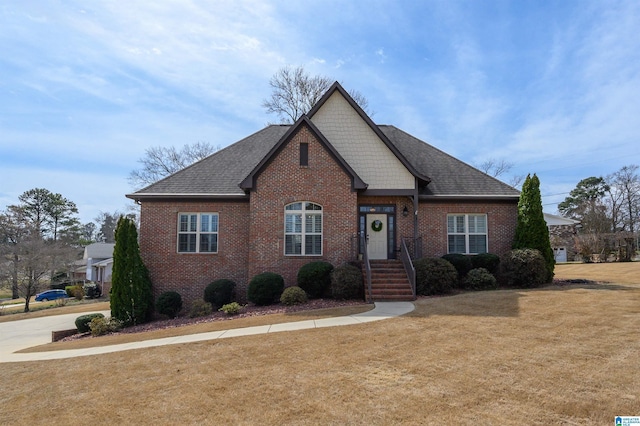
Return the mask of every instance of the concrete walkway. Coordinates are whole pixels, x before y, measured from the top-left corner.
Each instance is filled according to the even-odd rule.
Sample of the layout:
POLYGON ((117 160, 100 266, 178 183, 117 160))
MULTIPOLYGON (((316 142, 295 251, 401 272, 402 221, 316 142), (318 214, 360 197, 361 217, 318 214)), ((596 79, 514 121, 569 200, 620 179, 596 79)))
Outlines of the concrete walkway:
MULTIPOLYGON (((17 362, 60 359, 109 353, 128 350, 153 347, 165 345, 186 343, 270 333, 359 324, 393 318, 413 311, 415 307, 412 302, 376 302, 374 309, 363 313, 345 316, 259 326, 241 328, 172 337, 99 347, 57 351, 18 354, 13 352, 23 349, 51 342, 51 331, 75 328, 74 321, 80 315, 74 314, 53 316, 12 322, 0 323, 0 362, 17 362)), ((110 315, 109 311, 102 312, 106 317, 110 315)))

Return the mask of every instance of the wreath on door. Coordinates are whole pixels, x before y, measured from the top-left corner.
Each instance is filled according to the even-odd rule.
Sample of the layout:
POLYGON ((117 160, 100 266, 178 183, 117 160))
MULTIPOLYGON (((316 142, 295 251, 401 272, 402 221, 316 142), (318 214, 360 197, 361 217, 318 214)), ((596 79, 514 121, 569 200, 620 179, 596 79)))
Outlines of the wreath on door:
POLYGON ((382 230, 383 226, 383 225, 382 221, 378 220, 376 220, 371 223, 371 229, 375 232, 379 232, 382 230))

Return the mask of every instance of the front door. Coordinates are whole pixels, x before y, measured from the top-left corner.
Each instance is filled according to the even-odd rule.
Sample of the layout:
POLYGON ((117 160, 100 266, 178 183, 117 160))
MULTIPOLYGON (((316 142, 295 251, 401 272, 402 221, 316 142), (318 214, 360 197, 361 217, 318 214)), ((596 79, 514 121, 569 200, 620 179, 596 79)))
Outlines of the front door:
POLYGON ((368 238, 367 248, 368 254, 370 259, 387 259, 387 246, 388 248, 387 239, 388 234, 387 225, 387 214, 366 214, 366 234, 368 238))

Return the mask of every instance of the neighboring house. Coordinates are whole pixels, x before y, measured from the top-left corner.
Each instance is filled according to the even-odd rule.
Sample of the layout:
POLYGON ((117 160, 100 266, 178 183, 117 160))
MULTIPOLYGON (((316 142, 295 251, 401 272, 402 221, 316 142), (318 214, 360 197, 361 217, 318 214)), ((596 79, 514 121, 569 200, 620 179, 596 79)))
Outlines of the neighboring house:
POLYGON ((426 256, 440 256, 447 253, 503 253, 511 249, 517 220, 518 191, 393 126, 375 124, 338 83, 334 83, 312 110, 292 125, 271 125, 158 182, 127 196, 140 204, 140 250, 151 276, 156 296, 166 290, 176 290, 187 300, 202 298, 204 287, 214 279, 227 278, 237 282, 239 300, 244 297, 249 280, 258 273, 271 271, 283 275, 287 286, 295 285, 297 272, 302 265, 315 260, 325 260, 336 266, 362 257, 365 245, 370 259, 398 259, 403 240, 416 252, 426 256))
POLYGON ((111 281, 111 275, 113 260, 113 251, 116 244, 110 243, 94 243, 85 247, 83 258, 86 263, 85 269, 86 273, 86 280, 95 282, 101 285, 102 294, 107 294, 110 289, 111 281))
POLYGON ((550 240, 556 262, 566 262, 570 260, 575 260, 577 253, 575 247, 575 236, 577 232, 577 228, 580 223, 579 221, 543 212, 545 221, 548 227, 550 240))

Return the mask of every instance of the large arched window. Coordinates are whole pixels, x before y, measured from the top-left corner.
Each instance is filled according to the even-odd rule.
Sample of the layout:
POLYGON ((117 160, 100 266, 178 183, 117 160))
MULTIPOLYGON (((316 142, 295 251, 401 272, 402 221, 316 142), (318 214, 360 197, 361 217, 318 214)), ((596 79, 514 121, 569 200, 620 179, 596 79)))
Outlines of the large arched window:
POLYGON ((309 202, 296 202, 285 206, 285 255, 322 255, 322 206, 309 202))

